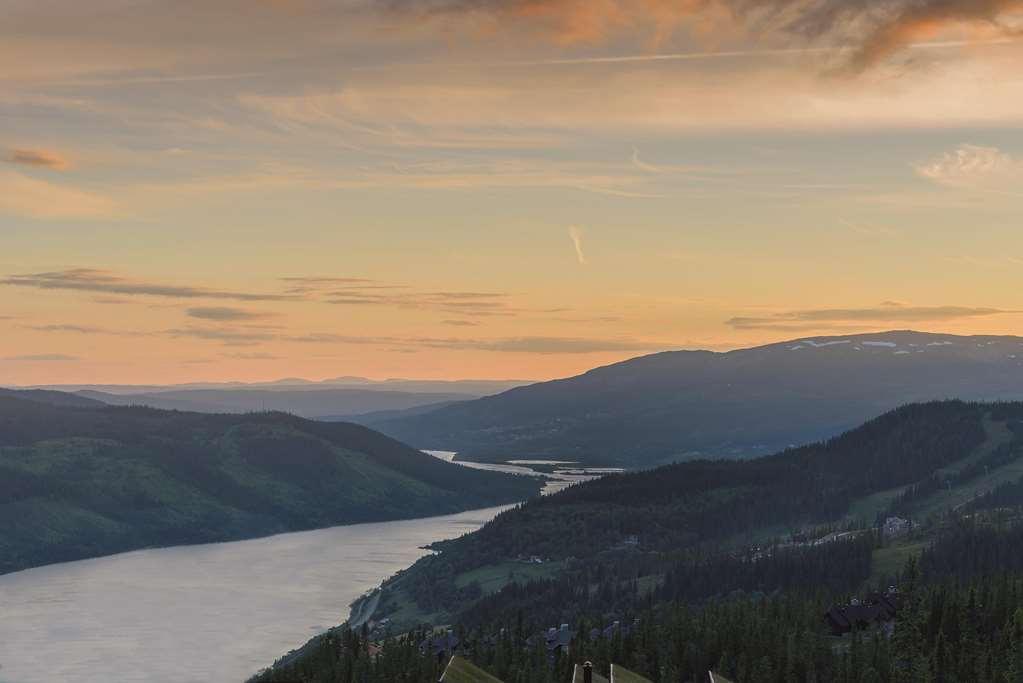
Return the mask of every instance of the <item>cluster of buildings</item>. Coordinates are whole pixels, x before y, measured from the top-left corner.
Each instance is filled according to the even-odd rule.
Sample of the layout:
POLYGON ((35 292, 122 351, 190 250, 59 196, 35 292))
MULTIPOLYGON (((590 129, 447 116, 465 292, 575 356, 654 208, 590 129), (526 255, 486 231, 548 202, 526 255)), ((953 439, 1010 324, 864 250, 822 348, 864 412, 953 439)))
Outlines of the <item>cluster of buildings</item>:
MULTIPOLYGON (((552 627, 543 632, 527 638, 525 642, 526 647, 531 649, 539 644, 543 646, 551 657, 568 654, 572 643, 579 633, 565 623, 557 627, 552 627)), ((419 642, 420 655, 444 659, 455 655, 462 651, 462 643, 458 635, 450 630, 435 633, 419 642)), ((623 623, 617 620, 602 628, 593 628, 586 634, 592 643, 602 638, 609 640, 616 636, 624 637, 630 634, 636 623, 623 623)), ((486 639, 492 644, 497 643, 497 637, 486 639)))
POLYGON ((895 538, 909 533, 913 529, 913 525, 912 521, 895 516, 887 518, 882 527, 882 534, 885 539, 895 538))
MULTIPOLYGON (((556 627, 552 627, 543 633, 530 637, 526 642, 527 647, 532 648, 541 638, 547 651, 552 657, 557 653, 567 654, 571 644, 578 634, 566 623, 556 627)), ((587 635, 590 641, 596 641, 602 638, 609 640, 616 636, 627 637, 635 626, 636 620, 631 624, 624 624, 617 620, 603 628, 592 627, 587 635)))

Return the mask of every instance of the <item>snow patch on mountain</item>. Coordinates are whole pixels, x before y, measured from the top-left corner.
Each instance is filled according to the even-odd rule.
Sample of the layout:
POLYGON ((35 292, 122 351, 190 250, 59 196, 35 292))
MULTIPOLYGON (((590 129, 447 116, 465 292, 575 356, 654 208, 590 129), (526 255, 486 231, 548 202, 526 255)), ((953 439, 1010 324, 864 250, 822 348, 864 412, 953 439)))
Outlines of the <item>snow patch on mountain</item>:
POLYGON ((838 340, 823 342, 819 342, 812 340, 806 340, 802 343, 815 348, 823 348, 833 346, 850 344, 852 340, 838 340))

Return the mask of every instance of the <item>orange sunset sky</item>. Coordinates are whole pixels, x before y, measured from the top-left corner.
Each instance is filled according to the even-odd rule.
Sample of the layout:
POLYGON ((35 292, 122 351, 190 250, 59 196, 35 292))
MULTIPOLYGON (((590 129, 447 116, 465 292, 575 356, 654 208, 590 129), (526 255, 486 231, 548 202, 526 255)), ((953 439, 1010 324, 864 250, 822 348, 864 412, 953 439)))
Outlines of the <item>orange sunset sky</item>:
POLYGON ((0 36, 0 384, 262 380, 280 377, 552 378, 653 351, 681 348, 727 349, 795 337, 905 328, 950 332, 1023 333, 1020 281, 1023 270, 1023 42, 1023 3, 1018 0, 410 0, 5 0, 0 36))

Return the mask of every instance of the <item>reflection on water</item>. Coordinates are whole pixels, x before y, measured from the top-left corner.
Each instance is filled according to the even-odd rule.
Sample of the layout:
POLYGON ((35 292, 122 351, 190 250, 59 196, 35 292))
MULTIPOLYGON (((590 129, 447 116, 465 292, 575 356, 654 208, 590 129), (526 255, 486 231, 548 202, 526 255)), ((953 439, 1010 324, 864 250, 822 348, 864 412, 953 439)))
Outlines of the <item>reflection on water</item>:
POLYGON ((349 603, 397 571, 406 568, 426 553, 420 546, 476 530, 504 508, 492 508, 436 518, 346 526, 238 542, 139 551, 97 559, 49 566, 0 576, 0 680, 4 683, 229 683, 242 680, 316 634, 347 619, 349 603))

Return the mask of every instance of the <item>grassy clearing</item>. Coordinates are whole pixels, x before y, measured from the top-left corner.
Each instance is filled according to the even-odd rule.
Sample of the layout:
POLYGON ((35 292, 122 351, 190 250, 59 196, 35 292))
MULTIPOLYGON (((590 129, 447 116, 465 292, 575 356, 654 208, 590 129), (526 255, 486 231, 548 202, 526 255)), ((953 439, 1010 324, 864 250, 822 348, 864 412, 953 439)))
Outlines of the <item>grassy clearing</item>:
POLYGON ((501 683, 501 681, 464 659, 458 656, 454 656, 450 661, 441 679, 441 683, 501 683))
POLYGON ((903 569, 907 560, 911 557, 918 554, 928 545, 929 541, 925 539, 904 539, 874 551, 872 557, 872 571, 869 583, 875 585, 883 581, 888 577, 895 575, 903 569))
MULTIPOLYGON (((1001 483, 1018 480, 1023 474, 1023 460, 1000 468, 958 487, 937 492, 923 501, 914 512, 914 518, 923 519, 934 513, 952 509, 969 501, 976 496, 991 490, 1001 483)), ((1003 445, 1015 438, 1005 422, 996 422, 985 416, 983 425, 988 439, 965 458, 948 467, 938 470, 938 474, 953 475, 986 457, 1003 445)), ((853 502, 846 520, 859 520, 871 525, 877 515, 884 512, 907 487, 901 486, 865 497, 853 502)))
POLYGON ((430 613, 420 609, 411 596, 402 589, 393 587, 386 590, 381 597, 381 602, 385 609, 379 614, 374 616, 385 617, 390 620, 390 627, 398 632, 423 624, 441 625, 450 621, 451 615, 443 613, 430 613))
POLYGON ((648 679, 625 669, 619 666, 612 664, 611 671, 611 683, 651 683, 648 679))
POLYGON ((855 501, 851 506, 846 518, 848 521, 859 520, 868 525, 873 525, 877 515, 888 509, 893 501, 904 491, 906 487, 899 487, 879 492, 855 501))
POLYGON ((542 564, 534 564, 509 561, 502 563, 481 567, 459 575, 455 581, 457 587, 462 588, 474 582, 478 583, 484 594, 488 595, 498 591, 511 583, 527 583, 533 580, 553 577, 564 568, 564 562, 546 562, 542 564))
POLYGON ((946 490, 939 491, 925 499, 916 511, 917 517, 923 519, 932 514, 942 511, 957 508, 967 503, 976 497, 992 490, 1001 484, 1018 481, 1023 475, 1023 458, 992 471, 961 486, 946 490))
POLYGON ((945 474, 949 475, 957 473, 966 467, 975 463, 994 452, 999 447, 1010 442, 1014 437, 1006 422, 996 422, 991 420, 989 416, 984 416, 983 426, 988 439, 972 453, 969 457, 946 468, 938 470, 938 474, 945 474))

